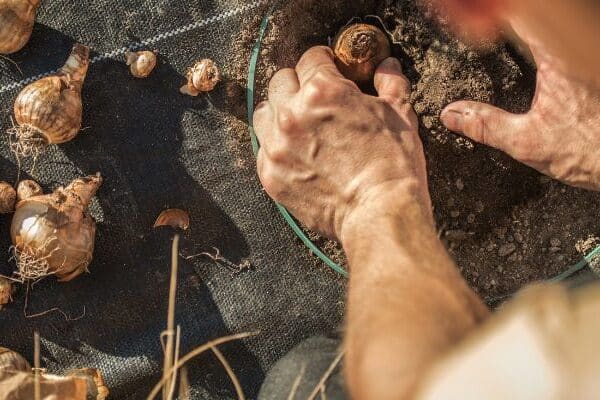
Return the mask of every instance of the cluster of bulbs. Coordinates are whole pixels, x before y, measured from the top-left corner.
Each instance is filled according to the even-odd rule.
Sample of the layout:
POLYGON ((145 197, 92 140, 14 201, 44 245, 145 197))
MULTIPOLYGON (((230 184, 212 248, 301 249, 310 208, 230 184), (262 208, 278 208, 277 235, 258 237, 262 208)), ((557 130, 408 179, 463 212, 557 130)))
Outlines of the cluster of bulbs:
MULTIPOLYGON (((62 281, 69 281, 86 271, 91 261, 94 248, 96 223, 87 210, 90 201, 102 183, 100 173, 75 180, 65 187, 61 187, 49 194, 43 194, 41 187, 35 182, 29 180, 20 182, 16 190, 8 183, 0 182, 0 213, 14 213, 11 229, 14 256, 17 262, 16 280, 23 281, 54 275, 62 281)), ((17 157, 36 157, 47 145, 60 144, 73 140, 81 130, 83 109, 81 91, 88 70, 90 49, 86 46, 76 43, 63 66, 56 73, 42 78, 24 87, 14 102, 14 119, 16 124, 7 132, 12 136, 10 146, 17 157)), ((11 54, 23 48, 31 36, 40 0, 0 0, 0 54, 11 54)), ((213 90, 221 78, 216 63, 209 59, 202 59, 187 70, 187 83, 179 89, 181 93, 193 96, 213 90)), ((156 54, 150 50, 125 53, 125 60, 133 76, 137 78, 148 78, 157 64, 156 54)), ((10 300, 10 285, 0 279, 0 307, 10 300)))

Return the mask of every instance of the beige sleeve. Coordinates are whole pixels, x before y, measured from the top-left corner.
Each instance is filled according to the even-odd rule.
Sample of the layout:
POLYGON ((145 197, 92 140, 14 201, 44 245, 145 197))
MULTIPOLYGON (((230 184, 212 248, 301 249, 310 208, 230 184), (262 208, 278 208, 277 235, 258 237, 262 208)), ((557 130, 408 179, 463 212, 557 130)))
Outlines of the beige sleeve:
POLYGON ((558 285, 539 285, 526 289, 431 369, 422 382, 416 398, 420 400, 509 400, 600 399, 600 296, 600 285, 596 284, 570 292, 558 285))

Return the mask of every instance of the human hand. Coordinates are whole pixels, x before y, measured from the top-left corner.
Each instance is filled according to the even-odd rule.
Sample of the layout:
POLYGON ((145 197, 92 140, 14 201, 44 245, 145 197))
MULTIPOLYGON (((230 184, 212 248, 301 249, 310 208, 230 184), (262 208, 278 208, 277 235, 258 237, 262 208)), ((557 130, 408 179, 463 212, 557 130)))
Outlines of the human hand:
POLYGON ((386 59, 376 71, 374 81, 379 97, 363 94, 353 82, 344 78, 335 66, 331 50, 326 47, 313 47, 303 55, 295 69, 284 69, 277 72, 270 81, 267 100, 258 106, 254 115, 254 126, 261 145, 257 160, 259 177, 267 193, 275 200, 286 206, 292 214, 309 227, 331 237, 342 239, 343 231, 348 224, 370 218, 402 212, 402 204, 419 203, 423 210, 423 214, 432 220, 423 149, 418 133, 417 118, 409 102, 410 84, 402 74, 399 62, 392 58, 386 59))
POLYGON ((461 101, 450 104, 441 112, 441 120, 448 129, 461 133, 478 142, 500 149, 520 161, 547 175, 571 185, 600 191, 600 90, 591 83, 579 81, 565 73, 565 65, 550 55, 543 44, 531 32, 515 23, 513 28, 530 47, 538 68, 536 92, 530 111, 520 115, 510 113, 486 104, 468 101, 461 101))

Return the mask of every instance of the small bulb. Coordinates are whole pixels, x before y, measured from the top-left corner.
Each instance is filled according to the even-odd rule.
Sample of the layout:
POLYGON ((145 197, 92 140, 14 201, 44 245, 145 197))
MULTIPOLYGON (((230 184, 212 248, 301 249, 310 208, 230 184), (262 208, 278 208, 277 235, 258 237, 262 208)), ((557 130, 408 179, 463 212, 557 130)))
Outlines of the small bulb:
POLYGON ((212 91, 220 80, 220 73, 216 64, 211 59, 202 59, 189 68, 187 72, 187 84, 180 88, 180 93, 192 96, 197 96, 199 93, 212 91))
MULTIPOLYGON (((11 302, 12 300, 13 287, 12 282, 8 279, 0 276, 0 311, 3 306, 11 302)), ((0 356, 1 358, 1 353, 0 356)))
POLYGON ((137 78, 145 78, 149 76, 155 67, 157 63, 157 59, 155 53, 150 51, 140 51, 136 52, 127 52, 125 55, 126 59, 126 63, 130 66, 130 71, 133 76, 137 78))
POLYGON ((16 198, 16 192, 14 188, 9 184, 5 182, 0 182, 0 214, 5 214, 13 212, 15 204, 16 198))

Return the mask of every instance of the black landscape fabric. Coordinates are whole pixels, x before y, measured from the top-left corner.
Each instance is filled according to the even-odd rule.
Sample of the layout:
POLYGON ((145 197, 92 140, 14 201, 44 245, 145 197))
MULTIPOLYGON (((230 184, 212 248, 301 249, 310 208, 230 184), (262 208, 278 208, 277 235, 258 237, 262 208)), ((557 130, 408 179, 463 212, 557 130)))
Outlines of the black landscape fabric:
MULTIPOLYGON (((205 257, 181 258, 176 320, 182 331, 181 354, 210 340, 233 333, 259 331, 259 336, 220 347, 241 381, 247 397, 255 398, 268 368, 305 337, 337 329, 342 317, 345 282, 325 267, 315 268, 307 251, 287 227, 260 186, 253 168, 241 168, 232 146, 232 126, 245 123, 244 116, 229 110, 225 83, 212 93, 194 98, 179 94, 186 68, 202 57, 213 58, 227 74, 233 60, 249 60, 249 54, 233 56, 232 49, 243 28, 267 11, 268 3, 239 0, 154 0, 134 1, 112 0, 43 0, 30 43, 12 57, 22 72, 7 61, 0 59, 0 131, 10 128, 13 102, 22 86, 16 83, 61 67, 75 41, 91 46, 93 60, 83 89, 84 129, 73 142, 49 148, 34 164, 24 159, 21 177, 34 177, 48 192, 78 176, 101 172, 105 180, 90 210, 98 222, 96 249, 89 272, 66 284, 49 277, 34 285, 29 295, 29 315, 59 307, 71 321, 56 311, 34 319, 24 317, 25 288, 21 287, 15 295, 15 302, 0 312, 0 345, 18 351, 32 362, 34 329, 41 334, 42 366, 54 374, 78 367, 100 368, 114 399, 144 399, 160 377, 162 353, 159 337, 166 324, 171 239, 174 231, 167 228, 152 230, 154 220, 164 208, 183 208, 191 214, 191 228, 182 238, 180 253, 185 256, 218 248, 221 254, 236 264, 249 259, 254 269, 236 275, 205 257), (144 48, 159 52, 161 61, 149 79, 139 80, 132 78, 122 56, 126 46, 148 39, 144 48)), ((194 360, 189 367, 194 399, 222 399, 237 398, 227 375, 211 353, 194 360)), ((17 179, 18 163, 9 150, 8 137, 3 133, 0 137, 0 179, 13 183, 17 179)), ((9 259, 9 216, 0 216, 0 273, 9 274, 15 266, 9 259)), ((248 143, 237 152, 250 152, 248 143)), ((243 102, 244 90, 239 90, 239 102, 243 102)))

